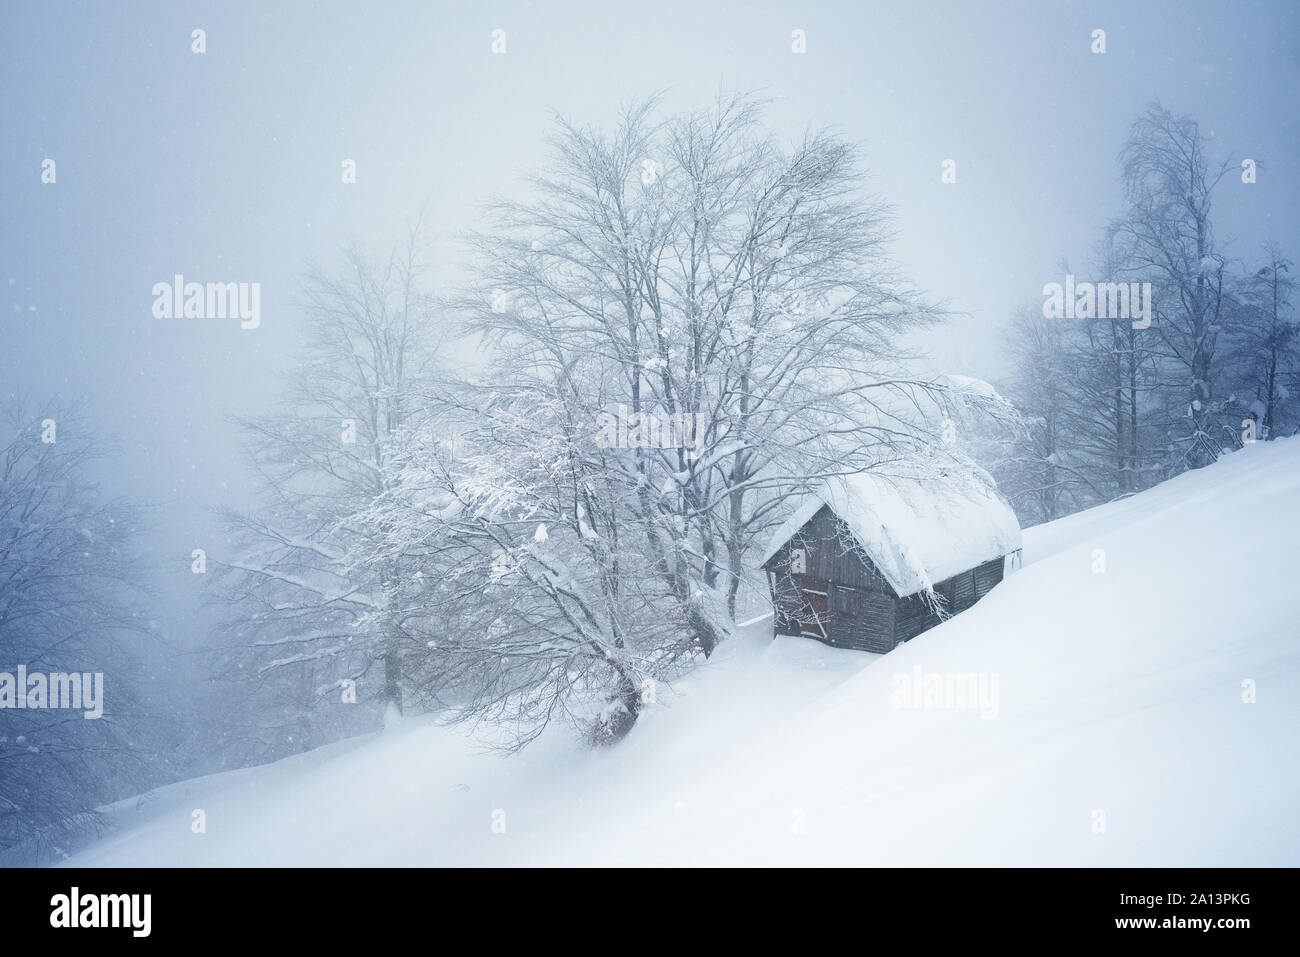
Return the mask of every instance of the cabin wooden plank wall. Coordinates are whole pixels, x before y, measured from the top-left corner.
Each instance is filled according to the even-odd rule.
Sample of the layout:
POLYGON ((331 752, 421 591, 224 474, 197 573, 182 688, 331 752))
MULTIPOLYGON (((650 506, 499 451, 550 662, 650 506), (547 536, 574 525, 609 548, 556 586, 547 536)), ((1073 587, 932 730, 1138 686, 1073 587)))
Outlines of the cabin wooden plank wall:
MULTIPOLYGON (((949 617, 967 609, 984 596, 1003 579, 1004 558, 1000 557, 938 583, 934 589, 939 606, 943 609, 944 616, 949 617)), ((919 593, 899 600, 895 636, 897 640, 907 640, 939 623, 943 618, 919 593)))
POLYGON ((893 648, 895 592, 857 545, 849 531, 828 507, 824 507, 767 563, 774 576, 773 588, 777 633, 813 637, 835 646, 883 653, 893 648), (808 614, 808 601, 803 591, 827 593, 828 612, 824 639, 805 620, 808 614), (800 548, 804 554, 804 571, 790 571, 791 549, 800 548))
POLYGON ((810 636, 833 646, 883 653, 974 604, 1003 579, 1004 559, 999 557, 936 584, 935 594, 943 615, 919 594, 900 599, 863 551, 856 545, 846 526, 825 506, 768 561, 778 634, 810 636), (792 549, 803 550, 803 571, 791 570, 792 549))
POLYGON ((830 643, 838 647, 881 653, 891 650, 893 646, 895 599, 889 595, 832 585, 832 630, 830 643))

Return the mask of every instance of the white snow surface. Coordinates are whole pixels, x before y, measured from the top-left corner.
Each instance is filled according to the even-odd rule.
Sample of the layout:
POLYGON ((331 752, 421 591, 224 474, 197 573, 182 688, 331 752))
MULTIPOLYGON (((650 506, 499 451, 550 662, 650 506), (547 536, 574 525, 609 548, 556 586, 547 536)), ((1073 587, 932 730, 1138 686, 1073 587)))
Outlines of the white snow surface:
POLYGON ((826 504, 845 522, 858 542, 900 598, 920 592, 949 577, 1022 548, 1021 530, 1013 510, 997 493, 991 481, 973 471, 968 475, 954 474, 942 482, 933 476, 917 478, 908 475, 865 473, 829 480, 819 492, 805 496, 773 535, 758 564, 763 565, 826 504))
POLYGON ((115 831, 67 860, 74 865, 500 865, 582 864, 795 865, 1300 865, 1300 630, 1293 606, 1299 572, 1300 440, 1255 445, 1134 497, 1025 531, 1024 567, 975 606, 883 657, 772 635, 770 619, 754 623, 650 707, 625 742, 589 751, 558 727, 515 757, 483 752, 459 729, 409 717, 392 728, 268 765, 182 782, 110 808, 115 831), (911 709, 892 706, 899 683, 920 668, 924 674, 975 673, 998 677, 996 709, 911 709), (206 834, 190 831, 195 808, 206 814, 206 834))

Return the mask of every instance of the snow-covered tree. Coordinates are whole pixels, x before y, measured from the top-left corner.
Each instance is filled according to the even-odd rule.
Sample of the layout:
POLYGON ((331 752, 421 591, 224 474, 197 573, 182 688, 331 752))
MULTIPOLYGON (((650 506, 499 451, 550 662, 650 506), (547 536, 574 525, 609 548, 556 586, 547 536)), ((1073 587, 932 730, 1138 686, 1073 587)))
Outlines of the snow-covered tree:
POLYGON ((93 471, 110 452, 89 434, 77 404, 47 403, 36 412, 13 399, 0 408, 0 659, 0 670, 8 676, 0 690, 6 706, 0 713, 0 852, 7 848, 29 864, 46 860, 70 838, 96 825, 95 807, 139 789, 147 773, 145 756, 129 741, 142 728, 138 693, 145 679, 139 664, 151 631, 136 609, 145 569, 135 541, 144 517, 140 507, 101 496, 93 471), (103 716, 88 720, 89 703, 82 697, 82 710, 53 709, 46 675, 72 673, 103 676, 96 707, 103 716), (35 687, 15 688, 18 666, 45 683, 42 706, 34 707, 35 687), (27 708, 17 708, 16 695, 32 691, 27 708))
POLYGON ((1266 262, 1239 284, 1241 305, 1227 333, 1229 375, 1237 393, 1236 408, 1245 419, 1256 424, 1256 437, 1264 441, 1295 430, 1295 388, 1300 369, 1300 328, 1293 312, 1294 279, 1289 275, 1293 265, 1275 244, 1265 248, 1266 262))
POLYGON ((412 394, 431 371, 436 347, 427 245, 417 223, 387 257, 374 263, 356 248, 347 252, 340 270, 309 269, 305 281, 306 342, 303 360, 291 371, 283 400, 270 415, 242 422, 248 438, 248 458, 259 479, 262 497, 256 512, 227 515, 235 544, 228 554, 216 556, 214 599, 228 607, 228 626, 220 651, 229 676, 243 680, 253 700, 242 716, 254 725, 239 732, 262 742, 263 756, 305 748, 371 722, 376 711, 401 709, 410 686, 406 670, 413 646, 388 615, 383 599, 387 580, 409 574, 392 555, 384 566, 357 562, 358 545, 376 530, 355 525, 354 517, 391 482, 391 440, 412 413, 412 394))
POLYGON ((553 720, 564 719, 600 741, 618 740, 636 721, 646 692, 671 673, 690 648, 690 634, 651 545, 637 490, 609 460, 618 451, 601 449, 593 440, 582 408, 571 401, 572 391, 551 381, 552 377, 584 379, 599 372, 598 363, 552 363, 539 356, 527 375, 518 368, 507 389, 466 384, 440 407, 455 423, 455 441, 447 442, 440 428, 415 428, 405 437, 403 471, 398 482, 372 506, 365 518, 385 533, 371 539, 376 562, 395 554, 419 572, 391 583, 385 601, 404 631, 423 636, 437 699, 460 716, 489 721, 512 747, 529 742, 553 720))
MULTIPOLYGON (((746 550, 783 498, 830 474, 871 467, 925 441, 916 431, 915 397, 942 391, 906 373, 899 340, 938 315, 900 277, 885 254, 890 227, 888 207, 860 191, 863 175, 855 149, 833 135, 820 132, 783 149, 763 127, 761 103, 737 95, 722 98, 714 109, 657 120, 653 100, 627 111, 612 136, 561 122, 545 174, 534 178, 538 198, 493 207, 493 227, 475 238, 486 269, 474 300, 477 330, 495 340, 600 356, 611 371, 584 398, 589 417, 623 404, 634 418, 690 414, 701 424, 692 449, 637 446, 617 461, 631 482, 656 491, 669 478, 669 493, 644 494, 643 510, 663 519, 662 555, 683 598, 719 589, 726 607, 733 608, 746 550)), ((696 636, 706 653, 717 641, 706 621, 699 620, 696 636)))
POLYGON ((709 654, 730 631, 752 544, 780 517, 787 501, 830 477, 922 458, 947 463, 959 457, 938 435, 943 409, 974 399, 909 373, 901 338, 939 316, 897 273, 885 253, 890 230, 888 207, 861 192, 862 172, 855 149, 833 135, 819 132, 783 148, 763 126, 761 103, 736 95, 708 110, 661 118, 654 100, 627 109, 611 132, 558 122, 551 156, 527 200, 498 202, 489 209, 489 226, 471 237, 478 273, 459 310, 494 359, 487 377, 437 399, 448 420, 404 431, 402 480, 361 525, 393 530, 372 560, 418 555, 427 580, 399 602, 406 623, 473 622, 448 638, 438 624, 428 639, 466 664, 444 663, 471 715, 511 709, 533 731, 557 712, 601 712, 597 735, 617 739, 635 719, 637 682, 656 679, 686 652, 709 654), (454 449, 430 437, 458 431, 454 449))
POLYGON ((1126 206, 1109 230, 1118 272, 1127 280, 1152 283, 1153 319, 1151 329, 1159 343, 1161 391, 1173 420, 1169 447, 1162 463, 1166 475, 1213 461, 1229 441, 1222 394, 1216 392, 1222 364, 1216 352, 1230 302, 1227 259, 1215 236, 1212 217, 1214 192, 1233 167, 1227 160, 1212 165, 1205 140, 1195 117, 1174 115, 1156 102, 1134 121, 1120 157, 1126 206))
POLYGON ((1006 385, 1006 396, 1021 416, 1020 427, 1009 432, 1002 443, 979 457, 997 477, 999 488, 1015 508, 1022 525, 1032 525, 1060 517, 1097 498, 1075 428, 1079 405, 1076 391, 1071 388, 1073 379, 1070 329, 1059 319, 1046 317, 1038 303, 1016 310, 1003 338, 1011 366, 1006 385))
POLYGON ((1251 277, 1240 278, 1216 237, 1211 213, 1216 190, 1232 167, 1226 161, 1212 166, 1198 122, 1153 104, 1134 121, 1120 156, 1125 206, 1107 227, 1092 270, 1110 284, 1150 283, 1151 321, 1098 308, 1071 319, 1045 320, 1025 314, 1012 323, 1010 396, 1026 416, 1030 433, 1017 455, 993 466, 1023 509, 1026 491, 1038 495, 1033 517, 1043 518, 1138 491, 1181 471, 1206 464, 1247 436, 1250 421, 1262 435, 1273 431, 1278 412, 1287 410, 1295 340, 1289 313, 1288 262, 1273 249, 1268 264, 1251 277), (1060 485, 1073 486, 1068 500, 1050 499, 1060 485))

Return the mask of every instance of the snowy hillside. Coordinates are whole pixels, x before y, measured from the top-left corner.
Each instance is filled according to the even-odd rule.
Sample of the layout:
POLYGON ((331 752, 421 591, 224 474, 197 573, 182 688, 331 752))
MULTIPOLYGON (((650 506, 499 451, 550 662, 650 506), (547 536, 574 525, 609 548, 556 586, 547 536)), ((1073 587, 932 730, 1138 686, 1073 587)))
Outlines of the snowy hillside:
POLYGON ((75 864, 870 864, 1300 865, 1300 627, 1293 600, 1300 580, 1300 441, 1254 446, 1132 498, 1026 532, 1024 566, 974 608, 884 657, 833 650, 803 639, 770 639, 770 619, 757 624, 651 706, 627 740, 610 750, 586 751, 558 730, 514 758, 479 753, 462 733, 419 720, 263 767, 186 782, 113 808, 116 831, 68 861, 75 864), (895 707, 918 670, 921 676, 982 675, 986 696, 975 708, 895 707), (206 815, 206 834, 190 832, 195 808, 206 815), (1257 703, 1244 703, 1244 681, 1253 682, 1257 703))

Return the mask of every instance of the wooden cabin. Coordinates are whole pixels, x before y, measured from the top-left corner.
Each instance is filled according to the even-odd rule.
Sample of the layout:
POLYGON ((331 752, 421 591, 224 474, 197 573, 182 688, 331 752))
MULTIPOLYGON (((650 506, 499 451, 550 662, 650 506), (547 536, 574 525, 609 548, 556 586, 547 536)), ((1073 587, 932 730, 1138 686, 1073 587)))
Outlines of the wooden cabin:
POLYGON ((1021 538, 1014 512, 997 494, 987 476, 966 476, 961 483, 864 474, 831 481, 820 492, 804 497, 774 535, 761 563, 769 579, 776 620, 776 634, 807 636, 833 646, 883 653, 973 605, 1019 565, 1021 538))

